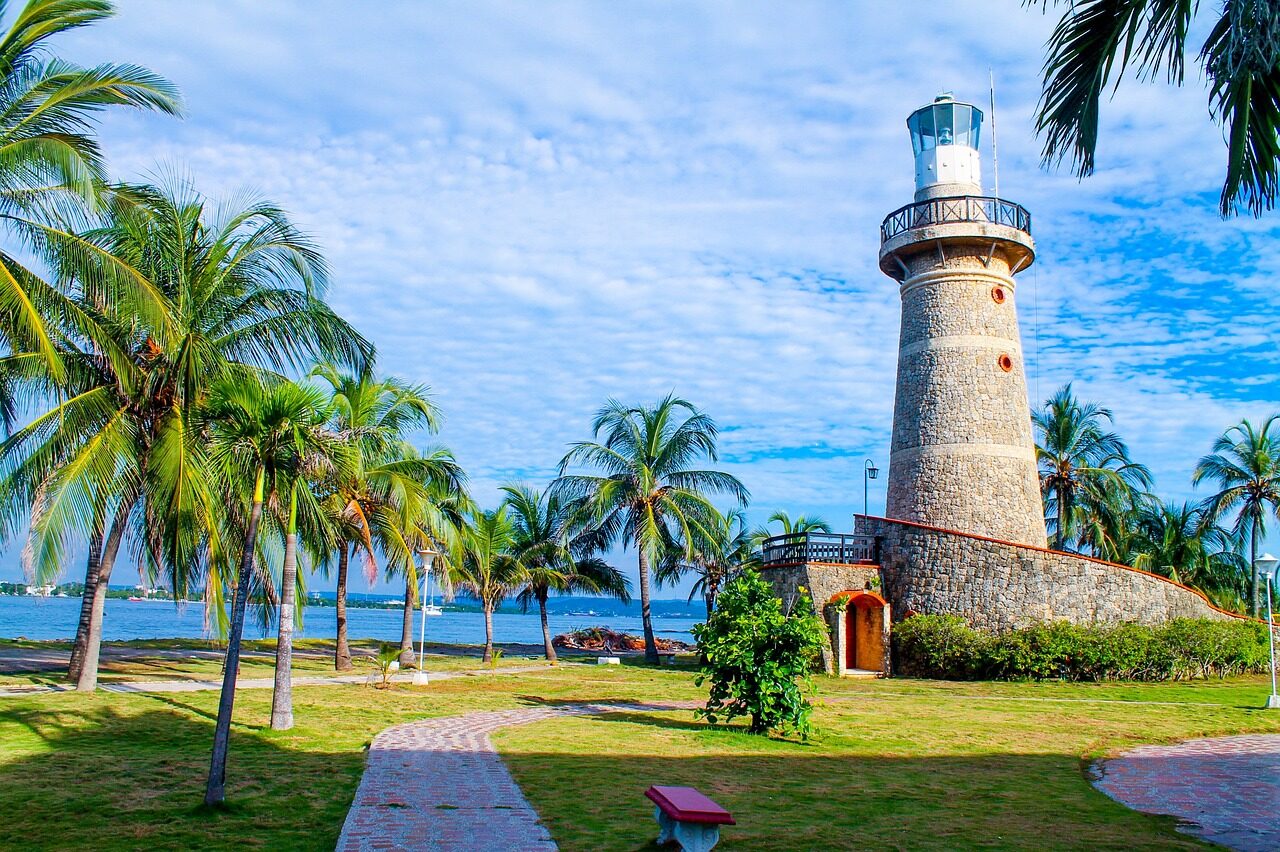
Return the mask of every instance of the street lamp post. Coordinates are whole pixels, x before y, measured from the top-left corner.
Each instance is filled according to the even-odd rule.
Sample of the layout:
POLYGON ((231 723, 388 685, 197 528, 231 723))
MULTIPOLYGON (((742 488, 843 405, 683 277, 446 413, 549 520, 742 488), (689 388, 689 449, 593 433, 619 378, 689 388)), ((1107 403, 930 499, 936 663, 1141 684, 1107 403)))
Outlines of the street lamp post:
POLYGON ((864 510, 863 514, 869 516, 868 491, 869 480, 875 480, 878 476, 879 470, 871 459, 866 459, 864 463, 864 510))
POLYGON ((1280 694, 1277 694, 1277 683, 1275 641, 1275 627, 1272 615, 1272 584, 1277 581, 1277 566, 1280 565, 1280 559, 1267 553, 1253 561, 1254 565, 1260 573, 1264 576, 1267 601, 1267 621, 1270 655, 1271 692, 1266 705, 1267 709, 1280 709, 1280 694))
POLYGON ((421 613, 420 644, 417 668, 413 677, 413 685, 427 685, 429 681, 424 668, 425 646, 425 627, 427 619, 427 596, 430 572, 436 555, 435 551, 429 548, 424 548, 417 552, 422 555, 423 563, 423 589, 421 597, 421 613))

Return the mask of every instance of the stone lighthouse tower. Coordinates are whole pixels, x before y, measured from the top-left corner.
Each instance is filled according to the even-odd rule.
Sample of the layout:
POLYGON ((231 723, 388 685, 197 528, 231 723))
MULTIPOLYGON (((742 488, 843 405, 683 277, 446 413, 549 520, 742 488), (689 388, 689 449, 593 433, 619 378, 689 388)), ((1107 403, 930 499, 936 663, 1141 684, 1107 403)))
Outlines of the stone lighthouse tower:
POLYGON ((1046 538, 1017 315, 1014 277, 1035 260, 1029 213, 1017 204, 982 194, 979 143, 983 112, 946 94, 911 114, 907 122, 914 152, 916 201, 888 215, 881 228, 880 269, 901 284, 902 315, 886 516, 1043 548, 1046 538))

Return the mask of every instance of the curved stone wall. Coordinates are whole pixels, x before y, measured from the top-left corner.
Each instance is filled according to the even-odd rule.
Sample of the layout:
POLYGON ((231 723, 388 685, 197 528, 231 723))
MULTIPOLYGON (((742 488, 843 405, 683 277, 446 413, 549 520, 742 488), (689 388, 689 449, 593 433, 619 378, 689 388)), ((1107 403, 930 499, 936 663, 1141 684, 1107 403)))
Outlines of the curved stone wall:
POLYGON ((1216 609, 1200 593, 1158 576, 1123 566, 1083 557, 904 521, 857 516, 856 532, 878 536, 883 595, 891 602, 895 619, 914 613, 953 614, 967 618, 975 628, 999 631, 1038 621, 1066 620, 1077 623, 1139 622, 1156 625, 1179 617, 1224 619, 1238 616, 1216 609))

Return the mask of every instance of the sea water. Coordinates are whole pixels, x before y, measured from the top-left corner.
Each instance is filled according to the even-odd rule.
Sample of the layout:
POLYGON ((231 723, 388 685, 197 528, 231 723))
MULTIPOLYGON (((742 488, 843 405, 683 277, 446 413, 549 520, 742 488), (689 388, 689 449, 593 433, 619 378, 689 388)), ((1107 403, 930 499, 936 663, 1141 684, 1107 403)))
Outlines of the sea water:
MULTIPOLYGON (((175 603, 171 601, 108 599, 105 603, 103 638, 108 641, 173 638, 209 638, 202 603, 175 603)), ((74 636, 80 612, 80 598, 70 597, 0 596, 0 637, 66 641, 74 636)), ((642 635, 642 622, 639 615, 601 601, 575 600, 584 613, 551 612, 548 619, 552 635, 587 627, 604 626, 616 631, 642 635), (602 614, 588 614, 586 608, 601 607, 602 614)), ((481 644, 485 641, 483 615, 479 611, 446 611, 442 616, 426 618, 426 641, 455 644, 481 644)), ((353 639, 370 639, 399 643, 404 615, 401 608, 352 608, 348 608, 348 635, 353 639)), ((501 611, 494 614, 494 638, 496 642, 541 645, 542 636, 539 616, 536 611, 501 611)), ((697 617, 699 605, 684 607, 683 602, 660 601, 666 611, 653 618, 657 637, 693 642, 689 629, 704 618, 697 617)), ((304 638, 332 638, 336 632, 336 609, 331 606, 307 606, 300 624, 295 625, 295 635, 304 638)), ((245 637, 275 636, 274 627, 264 632, 250 613, 246 620, 245 637)), ((416 644, 420 627, 420 611, 415 611, 413 637, 416 644)))

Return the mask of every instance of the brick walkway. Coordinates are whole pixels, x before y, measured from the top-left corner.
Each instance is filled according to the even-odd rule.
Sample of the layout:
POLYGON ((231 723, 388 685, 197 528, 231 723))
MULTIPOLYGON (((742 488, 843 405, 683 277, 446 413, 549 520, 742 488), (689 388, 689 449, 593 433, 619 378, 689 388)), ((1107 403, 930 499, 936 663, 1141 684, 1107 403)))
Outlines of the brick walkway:
POLYGON ((579 704, 542 706, 501 711, 483 711, 398 725, 380 732, 369 748, 366 767, 337 845, 338 852, 381 852, 385 850, 423 850, 433 852, 552 852, 558 848, 511 776, 488 735, 497 729, 565 716, 601 714, 611 712, 687 709, 701 705, 686 702, 667 704, 579 704))
POLYGON ((1187 822, 1179 830, 1243 852, 1272 852, 1280 848, 1280 733, 1194 740, 1171 746, 1143 746, 1094 765, 1094 784, 1103 792, 1131 808, 1148 813, 1171 815, 1187 822))

